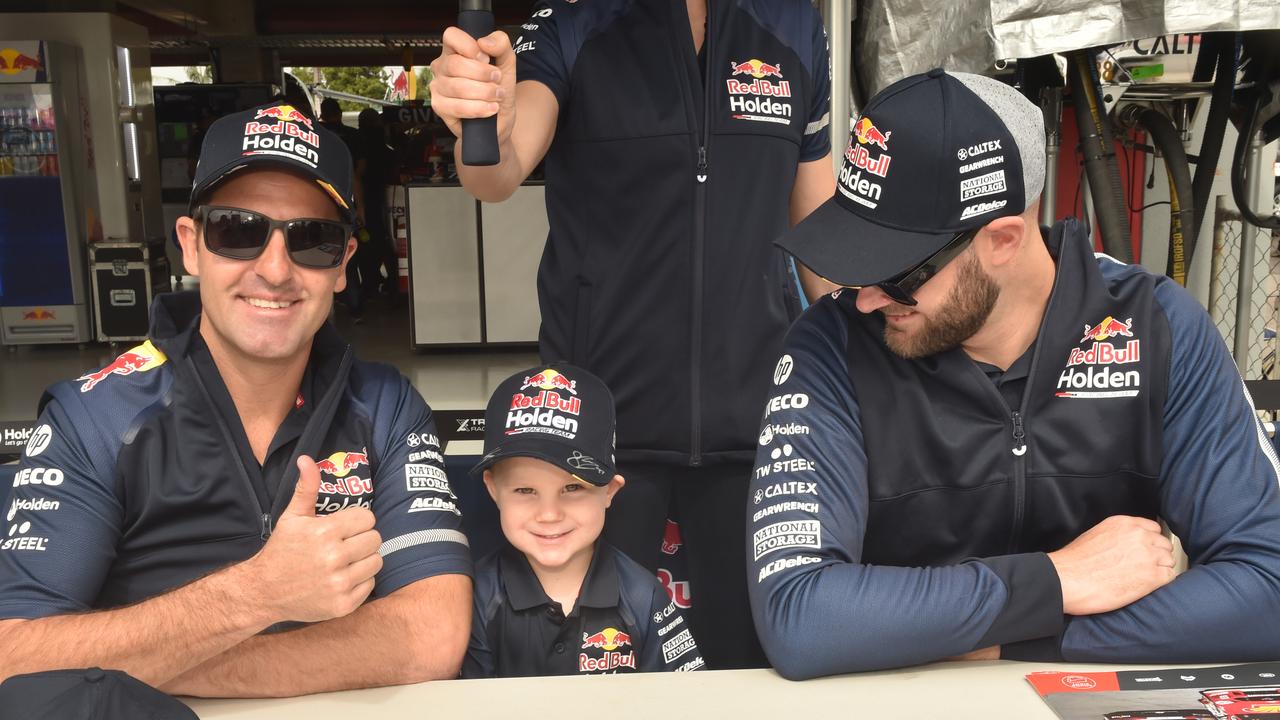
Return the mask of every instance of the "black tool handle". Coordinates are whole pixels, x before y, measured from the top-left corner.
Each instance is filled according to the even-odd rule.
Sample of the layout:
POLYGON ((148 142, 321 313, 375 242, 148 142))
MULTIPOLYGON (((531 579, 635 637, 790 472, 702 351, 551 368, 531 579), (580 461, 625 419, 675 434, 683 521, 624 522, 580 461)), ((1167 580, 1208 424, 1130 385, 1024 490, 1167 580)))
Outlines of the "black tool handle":
MULTIPOLYGON (((462 119, 463 144, 461 162, 466 165, 479 166, 497 165, 500 159, 496 127, 497 118, 496 114, 486 118, 462 119)), ((491 6, 491 0, 460 0, 459 7, 458 26, 476 39, 485 37, 494 30, 494 19, 491 6)))

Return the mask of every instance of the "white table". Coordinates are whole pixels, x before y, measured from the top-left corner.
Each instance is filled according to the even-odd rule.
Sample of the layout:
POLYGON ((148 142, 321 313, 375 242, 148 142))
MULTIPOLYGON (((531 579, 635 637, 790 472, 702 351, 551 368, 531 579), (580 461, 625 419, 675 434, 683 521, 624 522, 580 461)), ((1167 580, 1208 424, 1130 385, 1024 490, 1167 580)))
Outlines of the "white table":
POLYGON ((1155 666, 1020 663, 1007 661, 940 663, 904 669, 791 682, 768 670, 704 671, 689 673, 651 673, 588 677, 554 677, 448 681, 273 700, 186 700, 202 719, 273 720, 292 717, 313 720, 488 718, 558 720, 571 718, 677 720, 684 718, 767 718, 773 720, 798 720, 811 718, 964 719, 1050 720, 1056 717, 1023 677, 1030 672, 1046 670, 1113 671, 1155 666))

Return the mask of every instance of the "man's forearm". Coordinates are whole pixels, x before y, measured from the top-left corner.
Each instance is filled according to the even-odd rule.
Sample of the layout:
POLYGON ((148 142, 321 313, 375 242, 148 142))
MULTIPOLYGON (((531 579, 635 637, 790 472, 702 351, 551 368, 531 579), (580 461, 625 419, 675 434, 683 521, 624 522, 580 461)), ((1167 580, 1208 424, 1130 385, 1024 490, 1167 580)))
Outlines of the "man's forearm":
MULTIPOLYGON (((469 614, 439 606, 439 588, 409 588, 368 603, 346 616, 286 632, 256 636, 180 675, 161 688, 172 694, 206 697, 280 697, 379 686, 402 684, 457 677, 469 632, 469 614)), ((469 610, 469 579, 464 576, 440 576, 426 580, 457 584, 462 593, 457 610, 469 610)))
POLYGON ((0 680, 14 675, 53 669, 95 666, 122 670, 152 685, 160 685, 193 666, 246 640, 270 625, 272 620, 247 593, 255 584, 243 581, 244 566, 237 564, 165 594, 134 605, 106 611, 48 617, 31 620, 0 620, 0 680))
POLYGON ((462 149, 463 139, 458 138, 455 148, 455 159, 459 180, 467 191, 479 200, 486 202, 500 202, 507 199, 525 179, 531 170, 525 170, 510 139, 499 147, 500 163, 490 166, 477 166, 467 165, 462 162, 462 149))

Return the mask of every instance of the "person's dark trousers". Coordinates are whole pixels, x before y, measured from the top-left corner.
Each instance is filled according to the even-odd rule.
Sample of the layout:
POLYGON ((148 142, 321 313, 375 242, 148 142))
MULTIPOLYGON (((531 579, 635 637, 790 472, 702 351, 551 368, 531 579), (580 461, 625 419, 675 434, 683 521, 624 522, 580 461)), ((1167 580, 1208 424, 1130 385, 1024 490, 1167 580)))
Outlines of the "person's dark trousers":
POLYGON ((618 471, 627 481, 608 511, 603 535, 608 542, 652 572, 660 566, 662 538, 668 516, 679 523, 688 565, 692 606, 687 615, 695 638, 709 669, 768 667, 756 635, 747 595, 746 548, 746 505, 752 464, 740 463, 694 467, 619 462, 618 471))
POLYGON ((391 238, 387 220, 388 209, 385 200, 385 190, 380 193, 366 196, 366 228, 370 235, 368 243, 370 274, 366 282, 367 292, 379 290, 379 281, 384 269, 387 279, 383 288, 389 294, 394 294, 398 289, 399 279, 398 256, 391 238))
POLYGON ((358 242, 353 262, 358 267, 360 278, 360 292, 366 297, 376 294, 381 280, 378 241, 373 228, 366 225, 365 229, 369 234, 368 240, 358 242))

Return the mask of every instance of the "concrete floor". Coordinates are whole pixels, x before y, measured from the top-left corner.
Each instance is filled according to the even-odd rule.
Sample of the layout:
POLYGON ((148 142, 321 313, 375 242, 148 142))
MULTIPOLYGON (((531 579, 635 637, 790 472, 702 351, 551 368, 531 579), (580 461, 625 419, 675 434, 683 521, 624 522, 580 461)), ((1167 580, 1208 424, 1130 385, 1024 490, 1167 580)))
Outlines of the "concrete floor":
MULTIPOLYGON (((380 299, 371 300, 364 323, 354 326, 344 308, 338 308, 334 321, 340 333, 351 342, 360 358, 391 363, 400 369, 435 410, 482 410, 494 388, 510 374, 536 364, 538 359, 534 347, 493 351, 414 351, 410 346, 408 304, 393 307, 380 299)), ((133 343, 124 343, 114 348, 106 344, 90 343, 82 349, 72 345, 36 345, 0 349, 0 421, 33 421, 43 388, 57 381, 76 377, 107 364, 133 343)))

